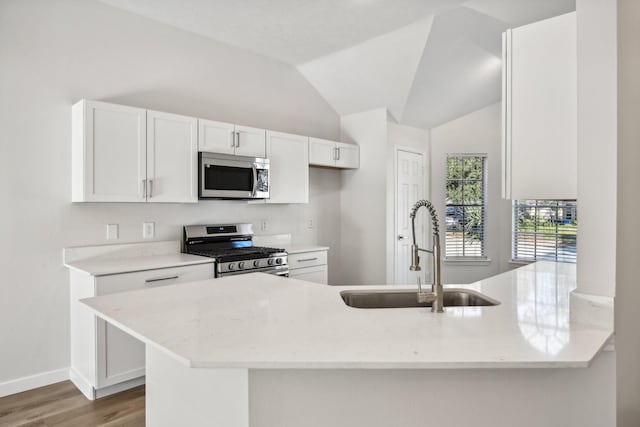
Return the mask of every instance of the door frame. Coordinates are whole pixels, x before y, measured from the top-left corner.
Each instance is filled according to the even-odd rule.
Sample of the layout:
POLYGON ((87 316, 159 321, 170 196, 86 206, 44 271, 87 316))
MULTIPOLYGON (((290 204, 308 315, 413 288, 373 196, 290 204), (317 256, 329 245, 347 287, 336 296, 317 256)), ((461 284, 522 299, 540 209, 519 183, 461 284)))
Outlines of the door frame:
MULTIPOLYGON (((397 271, 398 267, 398 261, 397 257, 398 249, 397 229, 398 225, 397 211, 398 193, 397 195, 398 179, 398 169, 397 165, 398 159, 398 152, 401 151, 419 155, 422 157, 423 177, 423 197, 430 200, 431 189, 429 185, 430 181, 428 177, 429 170, 427 162, 429 155, 427 148, 423 150, 407 146, 395 144, 393 154, 393 188, 392 209, 393 213, 388 222, 389 231, 388 236, 394 244, 388 246, 388 254, 387 252, 388 262, 393 268, 388 269, 387 280, 388 283, 396 284, 397 271)), ((426 229, 422 229, 422 241, 425 241, 426 229)))

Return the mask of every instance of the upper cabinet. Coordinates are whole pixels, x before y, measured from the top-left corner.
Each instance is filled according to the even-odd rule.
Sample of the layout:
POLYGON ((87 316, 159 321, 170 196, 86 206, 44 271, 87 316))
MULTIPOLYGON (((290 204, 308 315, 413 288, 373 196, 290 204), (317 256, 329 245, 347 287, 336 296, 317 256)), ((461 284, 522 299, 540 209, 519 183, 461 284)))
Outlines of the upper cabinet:
POLYGON ((122 202, 144 202, 146 198, 144 188, 146 177, 146 110, 142 109, 99 102, 82 100, 72 107, 72 200, 76 202, 88 201, 99 202, 107 201, 122 202))
POLYGON ((270 161, 270 198, 265 202, 270 203, 308 203, 309 199, 309 150, 308 137, 277 132, 267 131, 267 156, 270 161))
POLYGON ((261 129, 215 121, 199 119, 198 151, 214 152, 219 153, 262 158, 266 157, 266 141, 265 139, 266 131, 261 129))
POLYGON ((81 100, 72 107, 72 202, 141 202, 196 203, 198 199, 198 151, 202 151, 270 159, 270 199, 265 203, 309 203, 309 164, 337 168, 359 168, 359 146, 256 128, 96 101, 81 100))
POLYGON ((147 111, 147 200, 154 202, 173 202, 184 203, 197 202, 198 193, 197 180, 197 119, 190 117, 154 111, 147 111))
POLYGON ((350 168, 354 169, 359 168, 359 146, 354 144, 349 144, 316 138, 309 137, 309 164, 312 165, 342 168, 350 168))
POLYGON ((575 199, 577 194, 577 74, 576 13, 570 13, 510 30, 503 34, 503 186, 503 197, 510 199, 575 199))
POLYGON ((81 100, 72 107, 72 201, 77 202, 174 202, 178 203, 197 202, 197 119, 101 102, 81 100))

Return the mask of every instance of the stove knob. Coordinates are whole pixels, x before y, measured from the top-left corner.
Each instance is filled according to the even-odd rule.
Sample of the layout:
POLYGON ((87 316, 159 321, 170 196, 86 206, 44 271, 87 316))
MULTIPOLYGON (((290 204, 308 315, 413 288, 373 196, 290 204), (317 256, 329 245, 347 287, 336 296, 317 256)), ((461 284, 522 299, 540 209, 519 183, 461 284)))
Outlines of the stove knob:
POLYGON ((245 262, 239 262, 238 264, 238 268, 241 269, 243 269, 245 264, 245 262))
POLYGON ((269 258, 267 264, 271 266, 272 264, 273 266, 274 261, 271 257, 270 260, 269 258))
POLYGON ((278 258, 277 260, 276 258, 276 264, 282 264, 283 262, 282 258, 278 258))
POLYGON ((253 262, 253 266, 255 267, 259 267, 260 262, 258 261, 260 260, 256 260, 253 262))
POLYGON ((229 263, 231 264, 228 264, 228 270, 234 270, 235 266, 233 263, 229 263))

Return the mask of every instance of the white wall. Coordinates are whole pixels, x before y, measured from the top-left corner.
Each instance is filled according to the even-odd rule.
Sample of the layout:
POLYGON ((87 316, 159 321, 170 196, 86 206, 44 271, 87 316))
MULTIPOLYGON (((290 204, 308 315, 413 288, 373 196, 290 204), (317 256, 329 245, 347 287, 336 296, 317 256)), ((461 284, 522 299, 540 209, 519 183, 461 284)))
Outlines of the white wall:
POLYGON ((341 256, 341 284, 347 285, 368 284, 385 284, 387 279, 387 266, 386 262, 387 248, 387 134, 387 111, 383 108, 364 112, 341 116, 342 141, 357 143, 360 147, 360 168, 356 171, 342 171, 340 252, 341 256))
MULTIPOLYGON (((487 154, 487 177, 486 188, 487 192, 486 207, 486 252, 489 262, 443 262, 442 275, 443 283, 470 283, 505 271, 509 268, 510 250, 510 201, 501 199, 501 112, 499 103, 487 107, 432 129, 431 134, 431 169, 432 177, 431 196, 439 215, 440 221, 444 222, 445 206, 446 154, 469 153, 487 154)), ((445 252, 445 237, 443 232, 440 239, 444 258, 445 252)))
POLYGON ((617 217, 617 227, 615 325, 616 334, 618 427, 634 427, 640 425, 640 370, 638 366, 640 359, 640 339, 638 331, 638 315, 640 304, 640 289, 638 277, 638 242, 640 242, 640 227, 638 227, 638 213, 640 209, 640 193, 637 186, 640 181, 640 120, 640 25, 640 3, 636 0, 619 0, 617 14, 618 34, 618 100, 618 130, 617 217))
POLYGON ((141 241, 141 222, 156 221, 156 239, 181 239, 181 225, 192 223, 269 220, 269 233, 291 232, 299 243, 316 243, 330 245, 330 281, 339 281, 333 268, 339 259, 340 172, 311 168, 309 205, 274 206, 251 205, 241 202, 208 201, 194 205, 120 204, 71 204, 70 199, 70 105, 83 97, 327 138, 339 137, 339 117, 293 67, 239 50, 110 7, 96 1, 63 0, 0 1, 0 189, 3 199, 0 209, 0 259, 2 275, 0 282, 0 382, 69 366, 68 309, 68 273, 62 265, 62 247, 104 243, 104 226, 108 223, 120 223, 120 242, 141 241), (315 229, 309 230, 305 225, 308 218, 314 219, 315 229))

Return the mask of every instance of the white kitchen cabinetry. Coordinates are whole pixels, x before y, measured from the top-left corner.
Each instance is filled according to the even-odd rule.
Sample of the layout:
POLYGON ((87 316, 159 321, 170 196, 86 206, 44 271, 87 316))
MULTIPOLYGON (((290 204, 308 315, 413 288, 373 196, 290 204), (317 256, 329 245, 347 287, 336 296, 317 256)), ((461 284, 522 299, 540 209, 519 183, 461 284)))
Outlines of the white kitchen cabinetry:
POLYGON ((577 76, 576 13, 570 13, 507 31, 503 36, 503 197, 510 199, 575 199, 577 192, 577 76))
POLYGON ((198 193, 197 184, 197 119, 189 117, 154 111, 147 111, 147 200, 151 202, 179 202, 184 203, 197 202, 198 193))
POLYGON ((158 202, 197 203, 197 119, 125 106, 94 101, 82 100, 75 104, 72 109, 72 202, 158 202))
POLYGON ((71 331, 71 378, 81 391, 90 399, 101 397, 142 383, 145 369, 145 349, 143 343, 114 326, 95 316, 89 308, 80 303, 79 299, 172 284, 209 279, 214 276, 213 263, 150 270, 130 273, 94 276, 71 269, 70 315, 71 331))
POLYGON ((252 157, 266 157, 265 130, 261 129, 215 121, 199 119, 199 126, 198 149, 200 151, 220 153, 252 157))
POLYGON ((309 199, 309 152, 308 137, 277 132, 267 131, 267 156, 270 161, 270 198, 265 202, 270 203, 308 203, 309 199))
POLYGON ((93 101, 82 100, 72 107, 72 200, 76 202, 143 202, 147 199, 143 191, 146 178, 146 110, 138 108, 93 101))
POLYGON ((309 165, 333 167, 338 168, 348 168, 355 169, 359 168, 359 146, 354 144, 349 144, 311 137, 309 139, 309 165))
POLYGON ((327 250, 313 250, 315 251, 310 251, 295 253, 291 253, 288 255, 289 273, 289 277, 317 283, 328 284, 328 263, 327 250))

